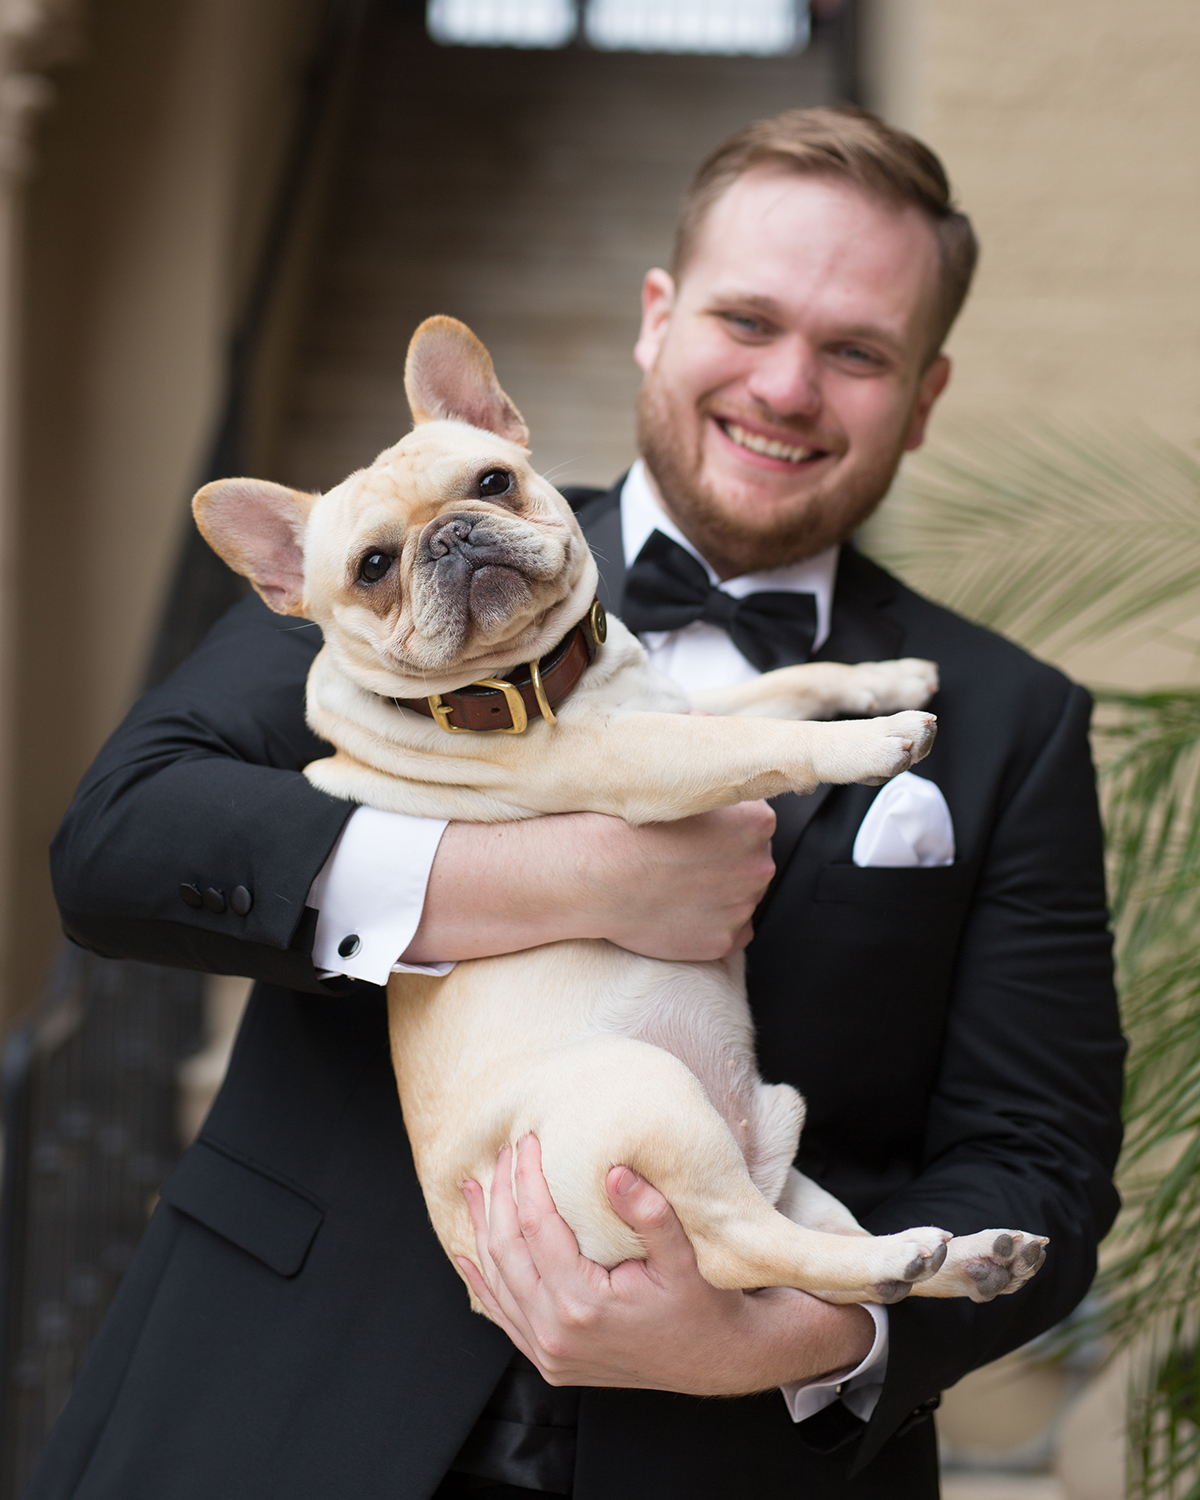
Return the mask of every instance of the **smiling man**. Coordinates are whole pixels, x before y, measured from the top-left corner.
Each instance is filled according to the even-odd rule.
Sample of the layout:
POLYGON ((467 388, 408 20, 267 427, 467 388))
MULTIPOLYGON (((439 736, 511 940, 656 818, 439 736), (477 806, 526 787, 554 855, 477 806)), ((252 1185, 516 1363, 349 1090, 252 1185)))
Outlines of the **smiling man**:
POLYGON ((496 827, 403 818, 333 801, 298 774, 326 749, 303 725, 304 678, 320 640, 251 599, 232 611, 188 664, 136 706, 83 783, 53 848, 56 887, 69 935, 97 951, 259 978, 226 1082, 200 1137, 174 1174, 32 1486, 29 1500, 195 1500, 574 1496, 576 1500, 935 1500, 939 1486, 932 1413, 945 1387, 1065 1317, 1091 1283, 1097 1243, 1113 1219, 1121 1063, 1085 692, 1015 647, 922 599, 856 551, 849 537, 884 496, 904 451, 918 446, 950 368, 940 347, 969 287, 976 245, 935 157, 918 142, 857 111, 808 110, 749 126, 705 162, 685 201, 672 271, 648 272, 636 358, 644 372, 637 462, 611 492, 572 492, 610 604, 640 634, 653 662, 688 688, 731 685, 784 662, 926 656, 940 664, 939 739, 927 761, 883 788, 838 787, 641 830, 595 814, 542 818, 496 827), (613 1208, 642 1235, 647 1258, 609 1271, 585 1260, 547 1192, 534 1139, 501 1159, 493 1201, 467 1182, 479 1263, 461 1266, 500 1327, 475 1316, 431 1232, 412 1167, 388 1056, 383 984, 394 967, 429 968, 571 937, 600 937, 654 957, 704 959, 745 947, 762 1074, 798 1086, 809 1105, 798 1165, 879 1233, 932 1222, 960 1234, 1010 1222, 1051 1239, 1047 1264, 1018 1292, 1001 1269, 971 1300, 837 1307, 792 1289, 720 1293, 705 1282, 668 1203, 619 1163, 607 1177, 613 1208))

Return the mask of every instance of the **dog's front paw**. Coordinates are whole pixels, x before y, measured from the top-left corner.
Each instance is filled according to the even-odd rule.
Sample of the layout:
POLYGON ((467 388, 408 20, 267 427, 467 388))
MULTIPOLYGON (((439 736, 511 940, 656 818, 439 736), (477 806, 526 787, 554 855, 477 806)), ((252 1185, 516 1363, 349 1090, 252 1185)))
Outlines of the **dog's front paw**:
POLYGON ((936 735, 936 717, 930 714, 917 711, 906 711, 882 718, 858 721, 846 721, 821 727, 824 731, 814 750, 812 762, 818 781, 838 784, 857 783, 879 786, 927 756, 936 735))
POLYGON ((937 691, 939 686, 938 669, 935 663, 920 658, 907 658, 889 661, 861 663, 854 668, 855 677, 863 692, 864 700, 862 712, 888 714, 901 710, 922 708, 937 691))
POLYGON ((1046 1238, 1017 1231, 992 1229, 952 1239, 949 1246, 943 1276, 952 1276, 960 1283, 961 1293, 978 1303, 989 1302, 997 1296, 1016 1292, 1037 1273, 1045 1259, 1046 1238))

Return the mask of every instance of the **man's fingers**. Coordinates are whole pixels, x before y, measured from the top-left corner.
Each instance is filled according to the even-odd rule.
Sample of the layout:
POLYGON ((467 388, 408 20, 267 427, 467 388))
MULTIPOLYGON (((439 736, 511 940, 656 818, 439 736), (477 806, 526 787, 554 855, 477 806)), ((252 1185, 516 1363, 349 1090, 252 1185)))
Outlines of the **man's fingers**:
POLYGON ((477 1245, 481 1244, 486 1247, 488 1228, 487 1210, 482 1187, 473 1180, 468 1180, 463 1183, 462 1190, 466 1199, 477 1245))
POLYGON ((512 1149, 505 1145, 498 1155, 490 1199, 487 1247, 498 1274, 519 1303, 528 1304, 538 1290, 539 1275, 520 1227, 512 1185, 512 1149))
MULTIPOLYGON (((501 1270, 497 1267, 490 1245, 490 1233, 483 1190, 478 1183, 468 1179, 463 1186, 474 1231, 479 1262, 478 1267, 461 1257, 455 1257, 474 1291, 493 1317, 526 1353, 530 1343, 530 1331, 524 1309, 501 1270)), ((527 1251, 522 1257, 528 1263, 527 1251)), ((501 1181, 498 1169, 496 1181, 501 1181)))
POLYGON ((554 1280, 565 1271, 574 1271, 582 1258, 574 1233, 559 1214, 542 1169, 540 1142, 536 1136, 528 1135, 518 1143, 516 1178, 518 1222, 537 1270, 543 1281, 554 1280))
POLYGON ((477 1266, 467 1257, 456 1257, 456 1262, 476 1297, 485 1307, 494 1320, 503 1325, 508 1321, 498 1303, 491 1287, 477 1266))
POLYGON ((648 1254, 647 1270, 669 1276, 698 1274, 694 1251, 673 1210, 663 1195, 644 1179, 627 1167, 618 1166, 610 1169, 606 1181, 609 1198, 615 1211, 641 1238, 648 1254))

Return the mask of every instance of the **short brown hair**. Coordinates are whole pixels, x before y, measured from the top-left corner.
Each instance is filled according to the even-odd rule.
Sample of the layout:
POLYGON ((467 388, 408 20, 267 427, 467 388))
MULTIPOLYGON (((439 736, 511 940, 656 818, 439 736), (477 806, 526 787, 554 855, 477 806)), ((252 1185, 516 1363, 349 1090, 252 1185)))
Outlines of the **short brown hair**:
POLYGON ((702 163, 685 195, 675 240, 671 272, 678 280, 694 253, 703 224, 714 203, 740 176, 757 167, 774 166, 803 175, 833 177, 852 182, 869 194, 896 205, 914 205, 929 218, 936 238, 941 272, 931 357, 937 353, 965 300, 978 256, 978 244, 970 221, 954 204, 947 175, 938 157, 919 140, 853 105, 790 110, 743 128, 724 142, 702 163))

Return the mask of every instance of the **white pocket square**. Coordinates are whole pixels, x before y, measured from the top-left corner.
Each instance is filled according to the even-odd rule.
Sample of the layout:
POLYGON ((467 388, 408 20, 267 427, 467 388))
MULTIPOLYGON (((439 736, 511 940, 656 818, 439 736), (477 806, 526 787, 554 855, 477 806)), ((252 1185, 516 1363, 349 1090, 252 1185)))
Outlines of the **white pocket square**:
POLYGON ((876 867, 931 867, 951 865, 955 857, 955 841, 952 820, 944 795, 933 781, 905 771, 882 787, 866 814, 856 836, 852 856, 854 865, 876 867))

